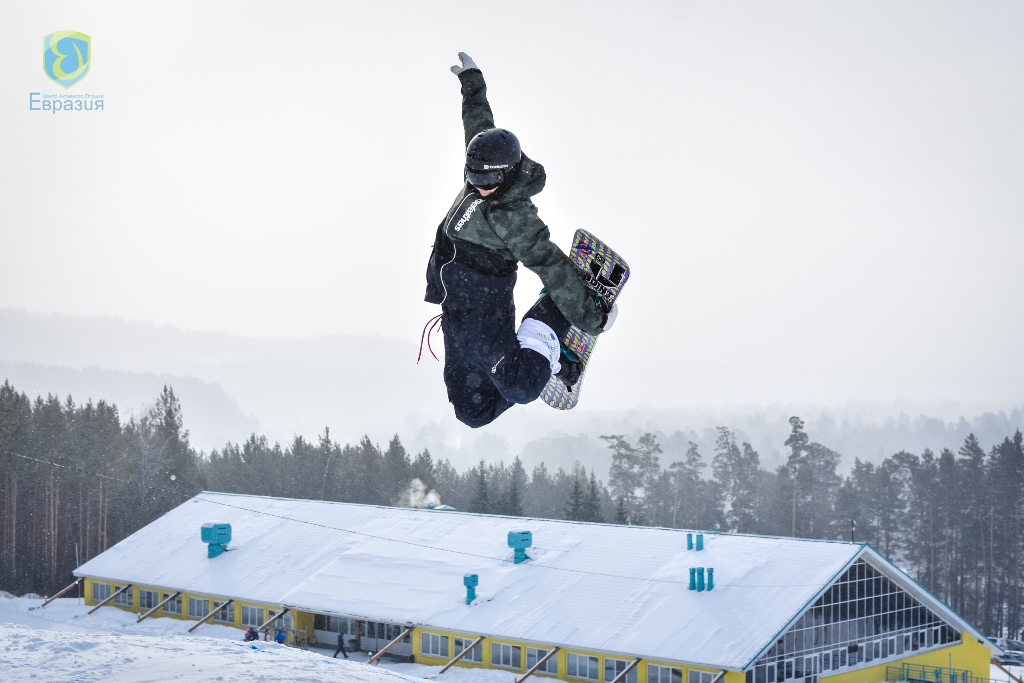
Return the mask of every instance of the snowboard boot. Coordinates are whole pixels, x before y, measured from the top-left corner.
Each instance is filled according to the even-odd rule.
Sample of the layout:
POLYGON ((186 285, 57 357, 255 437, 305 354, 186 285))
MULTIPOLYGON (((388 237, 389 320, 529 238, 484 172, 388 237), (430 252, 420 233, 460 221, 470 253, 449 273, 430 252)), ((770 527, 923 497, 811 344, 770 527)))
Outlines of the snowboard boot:
POLYGON ((548 360, 552 374, 558 373, 562 368, 559 362, 560 350, 560 344, 553 330, 548 325, 541 321, 533 318, 524 318, 516 334, 521 348, 532 350, 542 355, 548 360))
POLYGON ((583 365, 580 359, 574 357, 565 346, 560 346, 560 352, 561 356, 560 363, 560 369, 553 375, 565 384, 568 391, 572 392, 573 388, 579 380, 583 373, 583 365))
POLYGON ((523 323, 530 319, 539 321, 551 329, 559 342, 559 369, 553 370, 553 374, 566 385, 570 392, 582 374, 582 362, 560 342, 568 335, 571 325, 557 307, 547 293, 546 289, 542 289, 540 297, 524 316, 523 323))

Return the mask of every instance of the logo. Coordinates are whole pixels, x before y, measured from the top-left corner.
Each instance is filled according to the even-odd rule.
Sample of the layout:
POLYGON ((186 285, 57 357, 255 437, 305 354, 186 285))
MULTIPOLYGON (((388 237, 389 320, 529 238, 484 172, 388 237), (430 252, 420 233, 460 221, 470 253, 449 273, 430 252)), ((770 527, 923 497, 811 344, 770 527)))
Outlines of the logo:
POLYGON ((57 31, 44 37, 44 50, 43 63, 44 71, 51 80, 66 89, 70 88, 84 78, 90 70, 91 54, 91 38, 86 34, 74 31, 57 31))
POLYGON ((464 225, 469 221, 478 206, 483 203, 484 199, 477 199, 469 206, 464 214, 455 226, 455 231, 459 232, 464 225))

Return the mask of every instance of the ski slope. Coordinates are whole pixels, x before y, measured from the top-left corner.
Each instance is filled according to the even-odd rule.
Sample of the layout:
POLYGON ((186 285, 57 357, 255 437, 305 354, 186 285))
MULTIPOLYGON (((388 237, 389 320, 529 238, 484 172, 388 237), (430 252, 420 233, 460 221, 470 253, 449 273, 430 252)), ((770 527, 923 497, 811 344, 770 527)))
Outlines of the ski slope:
MULTIPOLYGON (((313 649, 306 651, 269 642, 243 643, 240 629, 206 624, 190 635, 186 630, 196 622, 166 618, 151 618, 136 625, 135 615, 113 607, 104 607, 91 616, 76 598, 60 599, 40 610, 41 598, 15 598, 0 591, 0 680, 8 681, 108 681, 113 683, 178 681, 188 683, 206 681, 249 683, 261 681, 316 683, 424 683, 423 678, 436 678, 439 667, 383 662, 381 666, 366 666, 366 655, 354 653, 349 661, 329 657, 334 650, 313 649)), ((443 676, 444 683, 514 683, 514 673, 455 667, 443 676)))

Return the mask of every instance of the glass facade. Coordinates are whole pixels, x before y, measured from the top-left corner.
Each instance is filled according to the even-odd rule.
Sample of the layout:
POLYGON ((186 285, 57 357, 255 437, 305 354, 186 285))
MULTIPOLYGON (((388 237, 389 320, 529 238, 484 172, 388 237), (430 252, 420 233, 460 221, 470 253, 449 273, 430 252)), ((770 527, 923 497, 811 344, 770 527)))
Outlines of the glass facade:
POLYGON ((817 677, 878 660, 891 660, 912 652, 960 642, 961 634, 863 560, 859 560, 849 568, 767 652, 747 674, 747 683, 775 683, 803 679, 809 683, 817 683, 817 677))

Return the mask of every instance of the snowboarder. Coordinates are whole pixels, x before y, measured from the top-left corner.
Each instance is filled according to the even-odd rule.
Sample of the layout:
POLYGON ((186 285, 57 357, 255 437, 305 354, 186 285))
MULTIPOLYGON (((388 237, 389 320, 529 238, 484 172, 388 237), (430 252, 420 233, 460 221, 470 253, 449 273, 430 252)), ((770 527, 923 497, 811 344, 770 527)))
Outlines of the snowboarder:
POLYGON ((517 137, 505 129, 495 128, 482 72, 467 54, 459 52, 461 65, 450 67, 462 83, 462 114, 466 145, 465 182, 437 231, 427 270, 426 302, 440 304, 445 353, 444 381, 458 420, 474 428, 489 424, 512 405, 536 400, 553 373, 569 385, 579 377, 579 361, 559 345, 572 324, 595 336, 610 328, 617 310, 609 308, 585 286, 565 253, 550 240, 549 232, 531 199, 543 189, 546 179, 544 167, 523 154, 517 137), (540 299, 526 314, 516 331, 513 292, 519 262, 537 274, 545 286, 540 299))
POLYGON ((348 659, 348 655, 345 646, 343 633, 339 633, 337 640, 337 648, 331 658, 336 658, 338 653, 341 652, 344 656, 345 659, 348 659))

